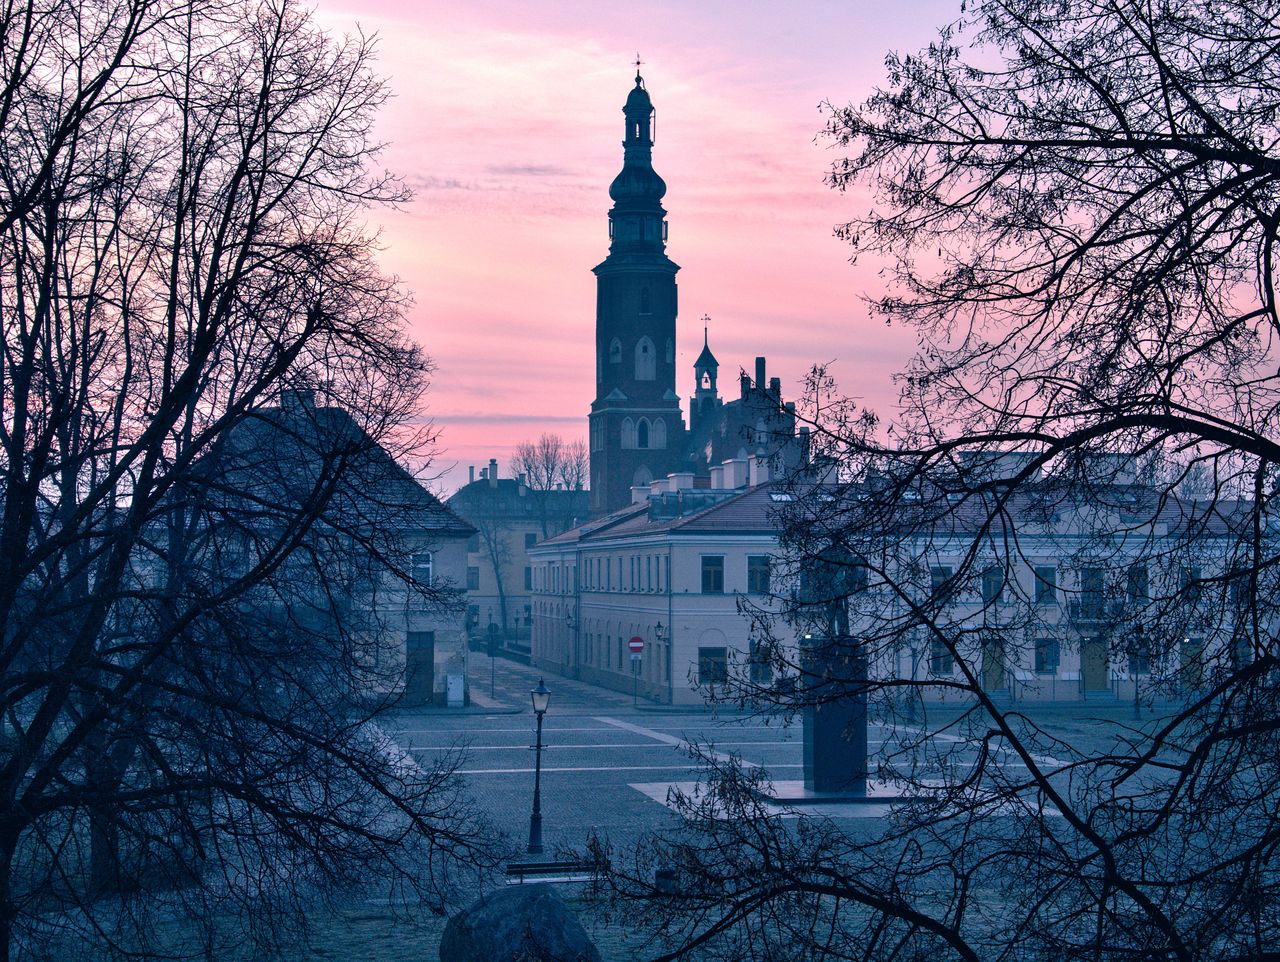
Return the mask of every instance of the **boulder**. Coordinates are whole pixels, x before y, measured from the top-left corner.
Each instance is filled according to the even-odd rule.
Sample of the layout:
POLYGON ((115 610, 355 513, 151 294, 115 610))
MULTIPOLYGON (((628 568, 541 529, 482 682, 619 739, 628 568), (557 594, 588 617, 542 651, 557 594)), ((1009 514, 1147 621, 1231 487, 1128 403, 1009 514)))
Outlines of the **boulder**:
POLYGON ((547 884, 511 885, 486 896, 451 918, 445 928, 439 951, 440 962, 601 962, 601 956, 575 915, 551 885, 547 884))

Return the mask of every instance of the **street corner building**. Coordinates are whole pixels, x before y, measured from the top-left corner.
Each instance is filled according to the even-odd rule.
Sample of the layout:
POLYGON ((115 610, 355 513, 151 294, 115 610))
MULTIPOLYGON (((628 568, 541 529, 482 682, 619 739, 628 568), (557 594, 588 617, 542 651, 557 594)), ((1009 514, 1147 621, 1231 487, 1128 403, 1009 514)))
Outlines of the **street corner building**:
POLYGON ((656 704, 701 704, 706 689, 725 682, 734 666, 747 665, 757 683, 769 667, 755 656, 749 621, 739 612, 738 601, 745 596, 763 611, 772 608, 771 563, 778 544, 775 509, 792 496, 781 483, 771 482, 769 458, 752 458, 722 463, 703 480, 690 472, 676 473, 634 490, 633 504, 534 546, 529 553, 533 568, 533 662, 542 669, 636 695, 656 704), (644 643, 639 654, 630 645, 636 637, 644 643))

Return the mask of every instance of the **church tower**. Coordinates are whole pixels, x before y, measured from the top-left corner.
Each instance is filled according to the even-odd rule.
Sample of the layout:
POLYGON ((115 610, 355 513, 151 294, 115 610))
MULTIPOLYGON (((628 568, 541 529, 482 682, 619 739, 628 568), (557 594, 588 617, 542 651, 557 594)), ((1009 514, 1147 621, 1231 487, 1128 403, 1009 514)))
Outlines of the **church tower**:
POLYGON ((629 504, 632 485, 647 483, 679 468, 685 441, 685 429, 675 385, 675 347, 677 303, 676 273, 680 268, 666 256, 667 223, 661 202, 667 186, 653 169, 654 109, 639 72, 623 109, 626 124, 623 167, 609 188, 614 207, 609 211, 609 256, 592 270, 597 278, 596 338, 597 393, 589 414, 591 514, 598 516, 629 504))
POLYGON ((696 436, 705 425, 719 423, 722 404, 719 398, 717 388, 718 362, 709 347, 706 323, 709 319, 704 315, 704 348, 694 363, 695 389, 690 409, 690 432, 696 436))

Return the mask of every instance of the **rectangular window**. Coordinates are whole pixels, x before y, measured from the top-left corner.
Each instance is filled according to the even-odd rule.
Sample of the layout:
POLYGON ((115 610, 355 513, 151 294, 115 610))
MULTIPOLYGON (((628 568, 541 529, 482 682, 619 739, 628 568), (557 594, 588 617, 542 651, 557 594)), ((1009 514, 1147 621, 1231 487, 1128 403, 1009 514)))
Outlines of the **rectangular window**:
POLYGON ((727 681, 728 675, 727 648, 723 647, 699 647, 698 652, 698 684, 707 685, 723 684, 727 681))
POLYGON ((473 627, 479 624, 479 605, 468 605, 466 611, 466 622, 468 627, 473 627))
POLYGON ((1183 597, 1186 605, 1194 607, 1199 603, 1201 595, 1201 568, 1194 566, 1182 568, 1182 585, 1183 597))
POLYGON ((944 643, 934 639, 931 643, 929 665, 930 673, 937 676, 949 676, 953 673, 954 665, 953 657, 950 651, 944 643))
POLYGON ((1179 657, 1180 680, 1183 690, 1193 690, 1202 686, 1204 678, 1204 638, 1184 638, 1180 648, 1179 657))
POLYGON ((1038 638, 1035 642, 1035 656, 1034 669, 1037 674, 1056 674, 1059 664, 1059 644, 1057 638, 1038 638))
POLYGON ((646 556, 645 562, 646 576, 646 591, 653 591, 652 565, 653 557, 651 556, 646 556))
POLYGON ((984 605, 1003 604, 1003 595, 1005 576, 1003 568, 996 566, 992 566, 983 571, 982 578, 982 598, 984 605))
POLYGON ((420 585, 430 585, 433 581, 433 556, 431 552, 413 553, 412 560, 412 575, 415 582, 420 585))
POLYGON ((751 682, 755 684, 769 684, 772 680, 772 667, 769 660, 767 651, 762 648, 755 639, 751 639, 749 659, 751 682))
POLYGON ((701 585, 702 593, 713 594, 722 594, 724 590, 724 555, 716 555, 712 556, 701 556, 701 585))
POLYGON ((527 532, 524 536, 524 545, 526 549, 534 546, 537 542, 537 534, 533 532, 527 532))
POLYGON ((476 566, 468 566, 466 574, 466 585, 468 590, 478 590, 480 578, 479 573, 480 569, 476 566))
POLYGON ((1149 579, 1148 570, 1145 565, 1131 565, 1127 571, 1126 586, 1127 601, 1131 604, 1141 604, 1149 600, 1149 579))
POLYGON ((1228 589, 1228 597, 1230 605, 1237 610, 1246 606, 1249 596, 1249 575, 1238 566, 1233 568, 1229 576, 1228 589))
POLYGON ((532 590, 532 566, 525 566, 524 571, 524 585, 526 590, 532 590))
POLYGON ((932 566, 930 570, 930 589, 932 597, 943 602, 949 599, 949 591, 947 584, 954 574, 952 566, 932 566))
POLYGON ((1238 671, 1248 666, 1253 660, 1252 642, 1246 632, 1241 631, 1236 634, 1231 643, 1231 658, 1232 668, 1238 671))
POLYGON ((1034 570, 1035 584, 1035 602, 1039 605, 1054 605, 1058 603, 1057 588, 1057 570, 1055 566, 1036 566, 1034 570))
POLYGON ((1083 568, 1081 572, 1080 592, 1081 596, 1080 604, 1081 616, 1086 619, 1093 620, 1098 620, 1103 617, 1104 571, 1099 568, 1083 568))
POLYGON ((748 594, 768 594, 770 590, 770 568, 768 556, 747 556, 748 594))

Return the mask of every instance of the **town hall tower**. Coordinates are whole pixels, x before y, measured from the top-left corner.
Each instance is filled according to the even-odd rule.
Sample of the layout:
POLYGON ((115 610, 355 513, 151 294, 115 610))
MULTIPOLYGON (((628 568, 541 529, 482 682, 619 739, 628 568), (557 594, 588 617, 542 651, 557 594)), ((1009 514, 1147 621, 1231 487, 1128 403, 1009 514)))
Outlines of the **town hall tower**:
POLYGON ((609 256, 593 269, 597 279, 596 336, 596 396, 589 417, 590 455, 590 508, 596 517, 630 503, 632 485, 645 484, 680 469, 685 443, 685 427, 675 385, 675 351, 678 266, 666 256, 667 225, 662 200, 667 186, 652 167, 654 109, 639 72, 623 109, 626 126, 623 168, 609 187, 613 205, 609 215, 609 256))

